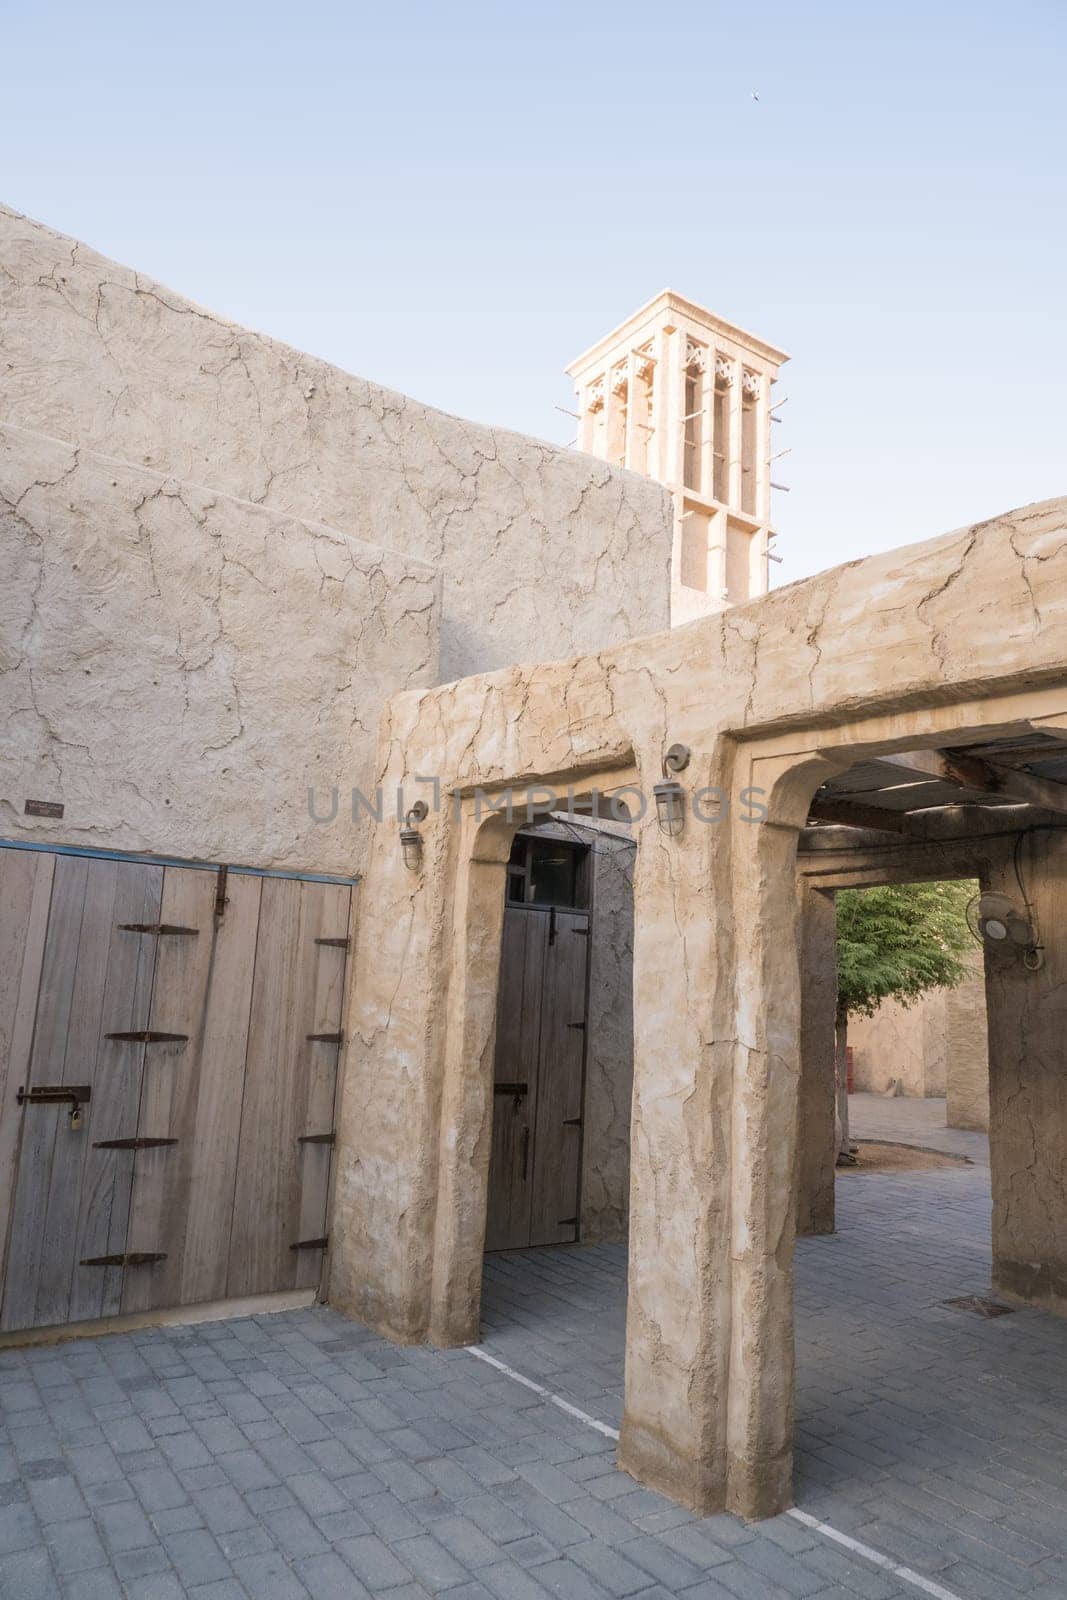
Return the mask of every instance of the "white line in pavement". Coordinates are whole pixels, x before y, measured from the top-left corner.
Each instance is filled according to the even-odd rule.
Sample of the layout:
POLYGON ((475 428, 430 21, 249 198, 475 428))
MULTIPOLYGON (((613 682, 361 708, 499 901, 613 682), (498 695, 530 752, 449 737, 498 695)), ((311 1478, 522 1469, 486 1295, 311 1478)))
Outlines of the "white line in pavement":
POLYGON ((472 1355, 495 1368, 508 1377, 534 1392, 561 1410, 586 1424, 605 1436, 618 1442, 619 1436, 618 1431, 556 1395, 540 1384, 516 1371, 480 1347, 469 1346, 464 1348, 472 1355))
MULTIPOLYGON (((906 1566, 899 1564, 891 1558, 796 1507, 785 1513, 810 1529, 829 1539, 937 1600, 964 1600, 961 1596, 906 1566)), ((562 1411, 615 1441, 619 1440, 619 1431, 560 1397, 541 1384, 523 1375, 479 1346, 466 1346, 467 1352, 538 1395, 562 1411)))
POLYGON ((846 1548, 938 1600, 962 1600, 961 1596, 908 1567, 901 1565, 874 1549, 797 1508, 793 1508, 786 1513, 802 1524, 846 1548))

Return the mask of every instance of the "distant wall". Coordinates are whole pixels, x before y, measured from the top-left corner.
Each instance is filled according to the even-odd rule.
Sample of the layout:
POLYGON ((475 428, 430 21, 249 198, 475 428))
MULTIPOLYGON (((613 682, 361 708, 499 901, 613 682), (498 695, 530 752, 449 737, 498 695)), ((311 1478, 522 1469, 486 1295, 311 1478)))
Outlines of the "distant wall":
POLYGON ((327 524, 368 545, 402 551, 439 568, 443 576, 440 681, 509 664, 587 653, 668 626, 672 522, 668 491, 642 477, 530 438, 461 421, 217 317, 135 272, 0 206, 0 419, 291 515, 327 524))
POLYGON ((976 951, 973 961, 973 975, 957 988, 945 994, 947 1126, 980 1131, 989 1130, 989 1065, 985 977, 981 951, 976 951))
POLYGON ((853 1050, 853 1088, 858 1091, 884 1093, 896 1088, 902 1094, 912 1096, 939 1096, 945 1094, 945 1037, 943 996, 935 994, 909 1007, 890 1001, 883 1002, 873 1017, 854 1017, 849 1019, 848 1038, 853 1050))
POLYGON ((981 952, 977 950, 968 960, 972 974, 954 990, 934 990, 907 1009, 894 1002, 884 1002, 872 1018, 850 1018, 849 1039, 853 1047, 854 1089, 885 1094, 899 1085, 898 1092, 913 1097, 947 1097, 947 1126, 984 1130, 988 1128, 988 1064, 985 989, 981 952))
POLYGON ((395 690, 437 682, 437 573, 428 565, 299 519, 13 428, 0 426, 0 836, 244 864, 352 874, 362 866, 368 830, 345 824, 350 789, 372 787, 375 736, 381 703, 395 690), (325 813, 334 784, 340 788, 338 821, 319 826, 308 816, 307 789, 318 788, 317 809, 325 813), (26 817, 26 798, 63 804, 61 821, 26 817))

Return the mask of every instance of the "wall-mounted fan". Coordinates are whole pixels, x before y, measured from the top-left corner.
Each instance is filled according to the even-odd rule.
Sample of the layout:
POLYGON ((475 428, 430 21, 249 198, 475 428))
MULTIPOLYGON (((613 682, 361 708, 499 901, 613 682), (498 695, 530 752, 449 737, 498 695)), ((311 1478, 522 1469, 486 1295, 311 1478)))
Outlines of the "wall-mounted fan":
POLYGON ((966 915, 969 928, 977 942, 1006 950, 1015 947, 1022 950, 1024 963, 1031 969, 1041 967, 1044 956, 1038 943, 1036 931, 1027 912, 1007 895, 989 892, 974 897, 967 906, 966 915))

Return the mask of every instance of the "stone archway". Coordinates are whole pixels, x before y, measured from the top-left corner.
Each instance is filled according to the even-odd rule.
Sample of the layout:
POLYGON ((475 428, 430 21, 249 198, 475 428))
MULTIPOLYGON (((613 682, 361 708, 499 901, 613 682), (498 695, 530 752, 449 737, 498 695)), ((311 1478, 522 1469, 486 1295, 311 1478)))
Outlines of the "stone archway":
POLYGON ((389 829, 377 830, 364 897, 338 1153, 331 1300, 395 1338, 456 1343, 473 1338, 484 1215, 489 1053, 499 944, 504 832, 481 834, 467 805, 474 793, 535 784, 589 786, 628 774, 650 794, 668 745, 681 741, 693 752, 685 783, 691 800, 714 786, 735 802, 754 788, 767 794, 767 819, 755 826, 734 803, 723 821, 663 836, 652 813, 641 821, 635 882, 634 1099, 626 1401, 619 1460, 638 1478, 703 1512, 726 1507, 750 1518, 778 1512, 791 1501, 792 1261, 800 1044, 795 845, 814 788, 865 752, 910 750, 1031 722, 1067 728, 1067 592, 1057 588, 1042 551, 1063 540, 1067 508, 1056 503, 826 575, 721 616, 584 660, 512 670, 392 701, 383 724, 381 774, 386 786, 436 771, 449 802, 427 821, 421 871, 407 871, 389 829), (995 592, 999 628, 957 637, 951 624, 961 605, 988 607, 995 592))

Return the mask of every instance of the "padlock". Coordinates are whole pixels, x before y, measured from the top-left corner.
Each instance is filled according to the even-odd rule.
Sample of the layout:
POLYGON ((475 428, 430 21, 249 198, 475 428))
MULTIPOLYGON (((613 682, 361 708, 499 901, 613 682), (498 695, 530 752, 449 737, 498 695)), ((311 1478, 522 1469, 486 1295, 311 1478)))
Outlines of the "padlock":
POLYGON ((81 1106, 76 1100, 72 1105, 69 1115, 69 1127, 71 1131, 79 1131, 82 1126, 82 1117, 81 1106))

